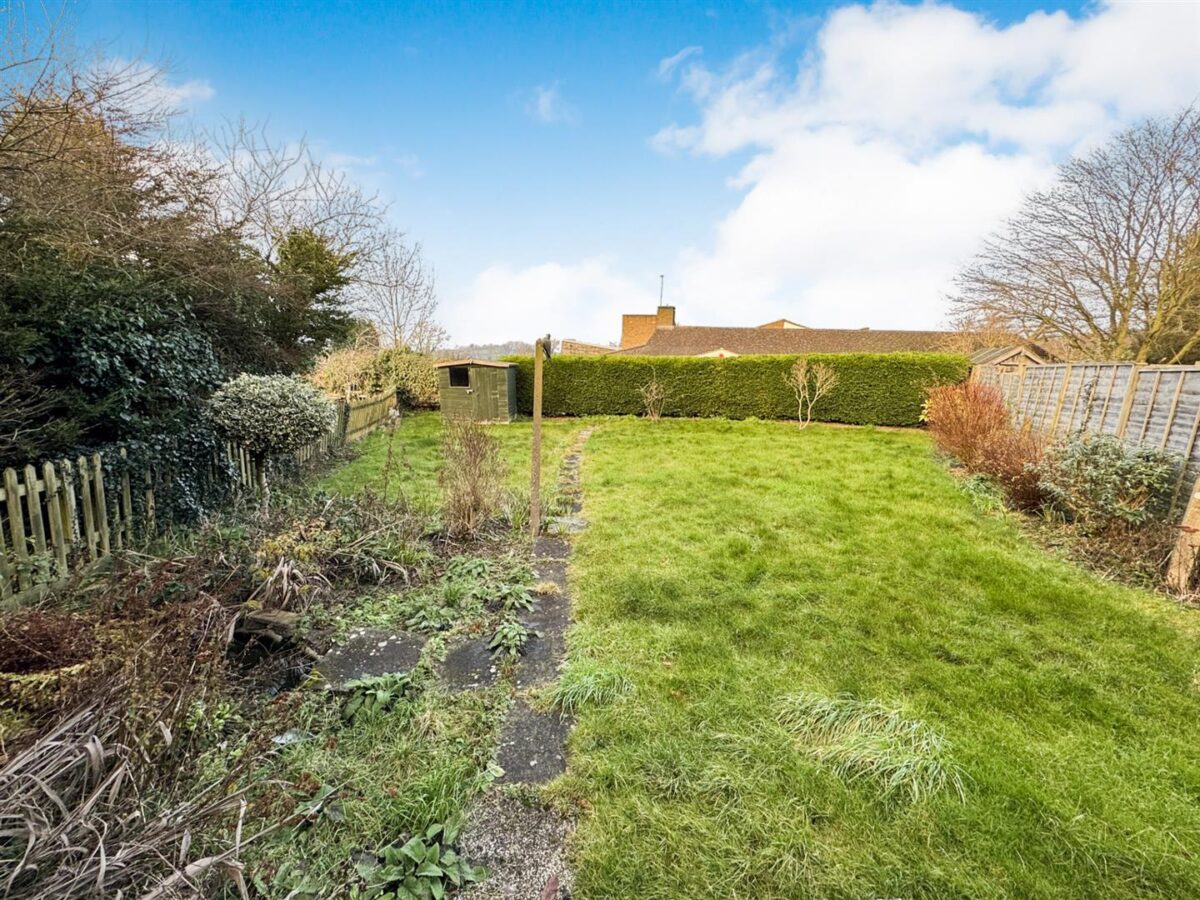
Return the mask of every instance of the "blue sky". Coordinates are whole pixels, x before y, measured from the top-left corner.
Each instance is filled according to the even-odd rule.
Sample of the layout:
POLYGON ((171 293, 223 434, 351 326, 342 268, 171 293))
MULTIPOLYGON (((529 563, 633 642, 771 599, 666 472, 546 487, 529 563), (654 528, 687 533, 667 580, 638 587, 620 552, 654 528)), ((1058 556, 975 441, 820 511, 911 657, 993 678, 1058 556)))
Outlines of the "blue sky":
POLYGON ((1029 188, 1045 182, 1054 162, 1138 118, 1169 111, 1200 93, 1200 19, 1183 4, 1100 5, 1013 3, 893 5, 714 3, 283 3, 78 0, 72 14, 77 41, 111 56, 168 64, 172 83, 193 85, 185 112, 203 126, 243 116, 285 141, 305 135, 321 153, 385 196, 395 223, 421 242, 438 273, 443 318, 456 340, 506 340, 546 332, 601 341, 616 339, 620 312, 644 310, 655 303, 660 272, 684 323, 748 324, 782 315, 818 326, 930 327, 942 323, 949 276, 1029 188), (1117 42, 1128 59, 1119 66, 1098 62, 1117 42), (664 61, 688 49, 677 64, 660 73, 664 61))

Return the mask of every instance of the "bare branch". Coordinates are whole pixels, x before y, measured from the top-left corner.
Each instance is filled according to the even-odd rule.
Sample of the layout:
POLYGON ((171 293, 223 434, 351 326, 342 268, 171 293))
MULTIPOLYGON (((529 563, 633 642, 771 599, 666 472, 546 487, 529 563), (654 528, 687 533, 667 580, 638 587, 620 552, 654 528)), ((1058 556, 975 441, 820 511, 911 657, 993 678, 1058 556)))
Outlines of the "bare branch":
POLYGON ((1173 289, 1170 266, 1178 264, 1200 226, 1200 109, 1190 106, 1170 121, 1151 121, 1118 136, 1108 144, 1061 166, 1053 186, 1029 196, 1018 215, 990 239, 972 264, 960 274, 955 302, 960 325, 969 328, 980 323, 1032 339, 1060 342, 1073 354, 1152 361, 1163 360, 1165 337, 1182 327, 1192 330, 1171 344, 1200 344, 1200 318, 1194 314, 1196 294, 1173 289))

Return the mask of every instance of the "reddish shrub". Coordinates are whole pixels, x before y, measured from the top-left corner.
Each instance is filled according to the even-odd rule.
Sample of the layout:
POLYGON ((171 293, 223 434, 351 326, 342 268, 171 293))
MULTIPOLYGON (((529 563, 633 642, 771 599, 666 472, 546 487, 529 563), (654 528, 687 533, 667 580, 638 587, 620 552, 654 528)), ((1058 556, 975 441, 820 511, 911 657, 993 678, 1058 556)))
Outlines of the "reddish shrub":
POLYGON ((1041 480, 1041 465, 1044 449, 1042 442, 1027 429, 1018 430, 1010 427, 994 433, 982 444, 974 470, 992 476, 1001 485, 1010 504, 1018 509, 1031 510, 1039 508, 1045 502, 1045 493, 1041 480))
POLYGON ((942 451, 954 457, 972 471, 985 471, 979 466, 985 455, 996 452, 987 449, 1001 434, 1013 432, 1009 416, 1001 394, 996 388, 972 381, 933 388, 928 393, 924 411, 924 418, 937 447, 942 451))
POLYGON ((1002 396, 996 388, 973 381, 934 388, 929 392, 924 417, 937 448, 957 459, 971 471, 991 476, 1001 485, 1010 504, 1019 509, 1035 509, 1044 503, 1045 494, 1041 484, 1040 467, 1044 448, 1039 438, 1027 429, 1017 429, 1013 426, 1002 396))

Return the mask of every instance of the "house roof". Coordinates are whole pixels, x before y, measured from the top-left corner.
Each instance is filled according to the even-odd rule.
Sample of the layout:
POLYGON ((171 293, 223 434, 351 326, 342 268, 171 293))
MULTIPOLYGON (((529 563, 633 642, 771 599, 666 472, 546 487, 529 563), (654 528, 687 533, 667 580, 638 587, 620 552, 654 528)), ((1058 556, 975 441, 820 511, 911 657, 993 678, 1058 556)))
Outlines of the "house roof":
POLYGON ((921 351, 939 350, 950 336, 950 332, 856 329, 710 327, 704 326, 676 326, 671 328, 658 328, 645 345, 620 351, 621 355, 671 356, 697 356, 719 350, 741 355, 768 354, 921 351))
POLYGON ((432 366, 435 368, 442 368, 454 366, 479 366, 501 368, 508 368, 514 366, 514 363, 494 360, 490 360, 471 358, 466 359, 448 360, 439 361, 432 366))
POLYGON ((809 327, 785 318, 781 318, 758 326, 760 328, 806 328, 809 327))

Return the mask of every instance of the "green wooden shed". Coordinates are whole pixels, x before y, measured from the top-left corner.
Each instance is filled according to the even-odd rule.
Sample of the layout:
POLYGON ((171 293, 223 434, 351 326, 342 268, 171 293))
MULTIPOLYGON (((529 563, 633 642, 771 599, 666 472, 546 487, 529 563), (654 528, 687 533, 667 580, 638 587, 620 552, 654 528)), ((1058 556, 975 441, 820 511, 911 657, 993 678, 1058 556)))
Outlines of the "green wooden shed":
POLYGON ((439 395, 442 412, 448 416, 466 417, 485 422, 510 422, 516 413, 516 367, 514 363, 475 359, 459 359, 438 362, 434 365, 439 371, 439 395))

